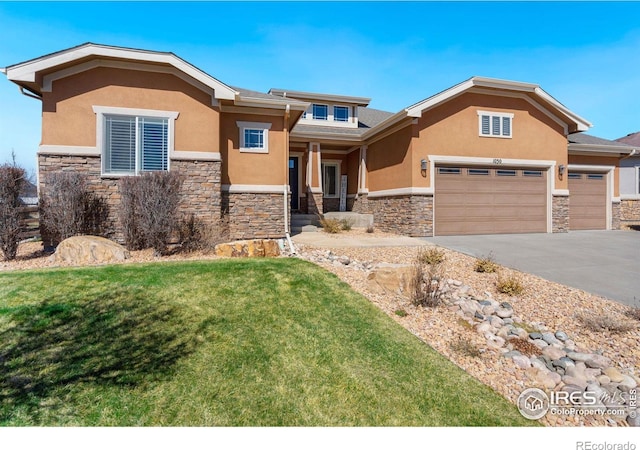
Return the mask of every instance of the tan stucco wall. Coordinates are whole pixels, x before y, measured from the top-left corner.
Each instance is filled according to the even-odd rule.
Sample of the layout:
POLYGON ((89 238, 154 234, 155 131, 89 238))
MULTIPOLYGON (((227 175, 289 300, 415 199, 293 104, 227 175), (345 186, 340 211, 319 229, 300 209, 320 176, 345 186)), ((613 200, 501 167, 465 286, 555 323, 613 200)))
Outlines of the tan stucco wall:
POLYGON ((219 112, 211 107, 211 96, 188 83, 170 74, 147 72, 110 68, 97 68, 54 81, 52 92, 43 93, 42 145, 96 146, 96 116, 91 106, 104 106, 171 111, 178 111, 179 115, 175 123, 175 150, 182 151, 219 152, 219 112))
POLYGON ((222 171, 222 184, 279 185, 286 185, 288 176, 287 135, 284 128, 284 117, 248 114, 223 113, 220 122, 220 145, 223 164, 222 171), (248 122, 272 123, 268 133, 269 142, 268 147, 268 153, 240 153, 240 133, 237 121, 248 122))
POLYGON ((406 187, 411 186, 412 174, 412 169, 420 169, 412 163, 412 156, 411 149, 413 129, 410 125, 386 137, 368 145, 367 156, 368 181, 369 191, 374 191, 406 187))
POLYGON ((614 190, 613 197, 619 197, 619 169, 620 159, 617 157, 597 156, 575 155, 569 155, 569 164, 603 166, 614 166, 614 190))

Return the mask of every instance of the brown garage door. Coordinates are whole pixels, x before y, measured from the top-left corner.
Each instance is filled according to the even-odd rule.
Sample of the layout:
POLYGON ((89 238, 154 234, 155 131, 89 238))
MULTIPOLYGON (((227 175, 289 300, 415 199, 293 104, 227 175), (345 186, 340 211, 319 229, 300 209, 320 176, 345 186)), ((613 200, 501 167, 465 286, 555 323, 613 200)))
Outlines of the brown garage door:
POLYGON ((570 215, 569 213, 569 226, 570 230, 587 230, 606 229, 606 201, 607 197, 606 180, 606 174, 600 173, 591 173, 569 172, 568 178, 570 215))
POLYGON ((547 232, 547 170, 539 169, 467 167, 437 167, 435 177, 434 216, 434 235, 489 234, 547 232))

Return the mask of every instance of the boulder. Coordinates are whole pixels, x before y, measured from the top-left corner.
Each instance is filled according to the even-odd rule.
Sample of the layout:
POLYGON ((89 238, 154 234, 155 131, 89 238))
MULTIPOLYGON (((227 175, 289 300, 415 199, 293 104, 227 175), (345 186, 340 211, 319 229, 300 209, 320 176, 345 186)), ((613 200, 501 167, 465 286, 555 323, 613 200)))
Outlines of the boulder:
POLYGON ((130 257, 129 251, 119 244, 102 237, 85 235, 83 236, 73 236, 62 241, 57 247, 56 251, 50 258, 55 262, 60 263, 64 262, 74 265, 99 264, 118 262, 122 262, 130 257))
POLYGON ((414 274, 414 269, 413 265, 381 263, 373 267, 367 278, 367 284, 371 291, 382 293, 394 293, 403 295, 408 298, 410 295, 410 289, 412 278, 414 274))
POLYGON ((603 370, 604 375, 608 376, 611 381, 614 382, 618 383, 622 381, 623 380, 623 376, 619 371, 619 370, 614 367, 608 367, 603 370))
POLYGON ((276 240, 270 240, 257 239, 253 240, 245 240, 226 243, 216 245, 214 249, 216 256, 225 257, 275 257, 280 255, 280 248, 276 240))

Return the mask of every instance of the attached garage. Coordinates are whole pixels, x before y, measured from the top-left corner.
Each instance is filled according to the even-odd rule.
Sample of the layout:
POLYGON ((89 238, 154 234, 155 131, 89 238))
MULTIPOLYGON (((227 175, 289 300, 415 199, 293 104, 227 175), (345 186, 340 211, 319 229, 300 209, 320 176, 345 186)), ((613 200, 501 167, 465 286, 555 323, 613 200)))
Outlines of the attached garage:
POLYGON ((547 170, 542 168, 488 167, 439 166, 435 168, 434 225, 434 235, 461 235, 547 232, 547 170))
POLYGON ((570 196, 569 201, 569 226, 570 230, 603 230, 607 229, 607 173, 601 173, 570 171, 568 175, 568 184, 570 196))

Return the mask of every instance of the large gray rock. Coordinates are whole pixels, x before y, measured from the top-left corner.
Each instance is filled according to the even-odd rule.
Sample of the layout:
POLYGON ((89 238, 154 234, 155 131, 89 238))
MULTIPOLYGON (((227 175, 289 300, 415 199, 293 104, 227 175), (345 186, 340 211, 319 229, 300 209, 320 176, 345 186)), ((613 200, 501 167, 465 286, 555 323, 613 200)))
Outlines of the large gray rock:
POLYGON ((587 366, 591 368, 605 369, 611 365, 611 360, 608 358, 601 355, 596 354, 592 354, 591 357, 584 361, 587 366))
POLYGON ((561 358, 566 356, 566 353, 562 350, 552 346, 546 346, 542 351, 542 355, 546 356, 552 360, 558 360, 561 358))
POLYGON ((86 236, 74 236, 64 240, 57 247, 56 251, 50 258, 57 263, 68 263, 74 265, 97 264, 121 262, 131 257, 129 251, 119 244, 102 237, 85 235, 86 236))

